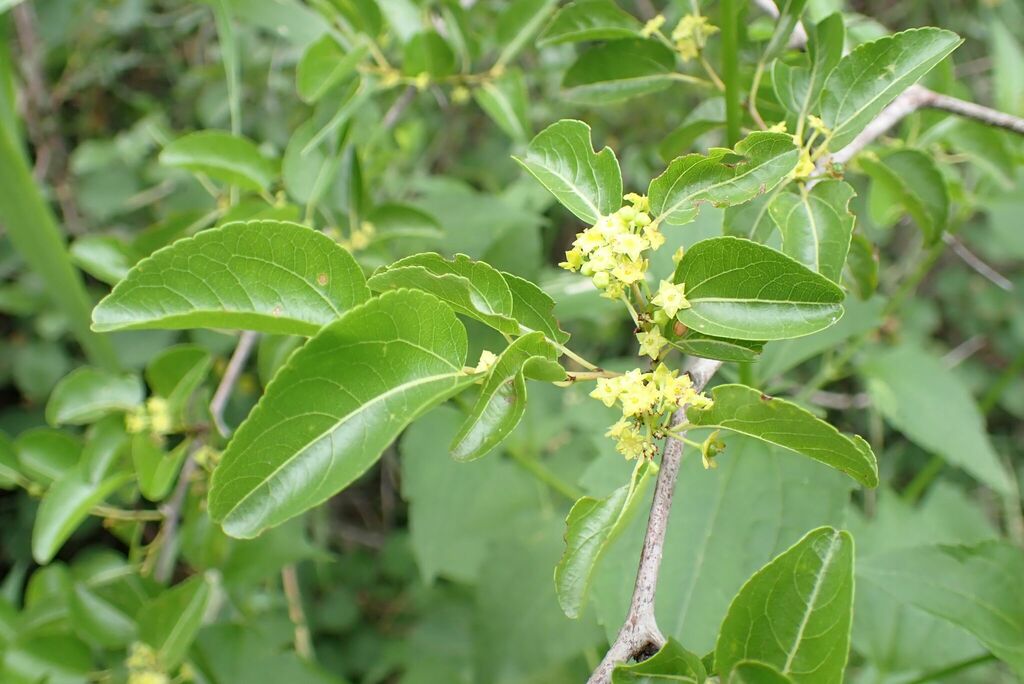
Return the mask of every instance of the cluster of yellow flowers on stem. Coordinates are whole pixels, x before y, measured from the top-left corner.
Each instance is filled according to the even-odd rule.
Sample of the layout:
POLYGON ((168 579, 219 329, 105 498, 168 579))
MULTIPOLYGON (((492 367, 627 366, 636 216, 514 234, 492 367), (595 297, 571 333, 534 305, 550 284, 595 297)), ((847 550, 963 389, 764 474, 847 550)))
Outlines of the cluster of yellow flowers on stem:
POLYGON ((161 670, 156 653, 153 648, 143 642, 136 642, 131 645, 125 664, 128 671, 128 684, 169 684, 171 680, 169 676, 161 670))
POLYGON ((131 434, 135 434, 148 431, 155 435, 163 435, 170 434, 173 430, 173 421, 168 403, 164 398, 154 396, 149 398, 144 405, 125 415, 126 431, 131 434))
POLYGON ((629 203, 612 214, 600 217, 594 225, 578 234, 561 267, 591 277, 596 287, 604 292, 602 296, 612 299, 621 299, 627 288, 643 282, 648 266, 648 260, 642 255, 646 250, 659 248, 666 239, 648 213, 648 202, 646 197, 631 193, 624 197, 629 203))
POLYGON ((660 363, 654 372, 642 373, 638 368, 616 377, 598 379, 597 386, 590 395, 610 407, 618 403, 624 415, 605 434, 617 441, 617 449, 626 459, 652 458, 658 450, 654 441, 666 436, 672 414, 683 405, 705 408, 711 405, 710 400, 695 389, 689 375, 681 375, 660 363))
POLYGON ((709 22, 707 17, 697 14, 684 15, 672 32, 671 38, 681 58, 686 61, 696 58, 705 45, 708 38, 720 29, 709 22))

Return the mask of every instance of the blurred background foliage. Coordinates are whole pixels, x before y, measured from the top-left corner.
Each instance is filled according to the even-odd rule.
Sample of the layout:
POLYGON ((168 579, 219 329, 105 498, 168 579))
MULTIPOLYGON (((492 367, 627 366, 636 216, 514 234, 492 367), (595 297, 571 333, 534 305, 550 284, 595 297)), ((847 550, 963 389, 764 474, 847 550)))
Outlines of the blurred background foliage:
MULTIPOLYGON (((544 285, 577 352, 615 368, 632 349, 633 336, 618 311, 584 282, 553 267, 580 226, 510 159, 535 132, 562 116, 583 119, 622 159, 627 191, 640 189, 676 155, 722 143, 723 99, 715 92, 668 80, 645 94, 587 86, 586 46, 537 40, 557 3, 546 0, 209 0, 30 0, 2 14, 0 124, 9 140, 0 226, 0 590, 0 679, 5 682, 124 681, 142 657, 133 643, 168 644, 153 622, 168 621, 196 638, 170 655, 167 682, 575 682, 587 676, 620 623, 632 586, 644 519, 615 543, 594 586, 592 605, 577 622, 563 617, 554 596, 552 569, 562 551, 563 519, 576 496, 604 495, 627 480, 630 467, 601 435, 611 417, 579 389, 532 388, 527 416, 497 457, 456 465, 445 448, 459 423, 457 407, 444 406, 413 426, 359 484, 302 518, 251 541, 229 540, 204 514, 205 477, 224 441, 211 436, 198 470, 180 491, 181 524, 170 551, 177 594, 164 590, 153 571, 169 542, 158 521, 117 519, 141 501, 137 486, 119 486, 115 511, 93 506, 49 564, 34 561, 31 542, 42 491, 79 462, 114 473, 153 458, 173 471, 146 496, 167 510, 184 442, 210 432, 208 404, 237 340, 229 333, 150 331, 108 334, 91 355, 129 374, 124 406, 130 413, 145 396, 178 397, 174 424, 155 443, 127 433, 121 416, 63 415, 53 388, 85 361, 68 271, 36 268, 16 236, 14 200, 43 192, 94 302, 138 260, 182 236, 237 218, 274 217, 309 222, 350 247, 367 270, 417 251, 461 252, 544 285), (240 197, 220 190, 218 168, 199 178, 160 154, 170 141, 201 129, 235 130, 252 142, 237 160, 261 182, 240 197), (37 185, 20 185, 12 155, 23 143, 37 185), (365 70, 335 68, 360 50, 373 57, 365 70), (186 615, 185 605, 200 605, 207 618, 186 615)), ((913 544, 1024 538, 1017 481, 999 488, 979 474, 978 459, 1020 473, 1024 426, 1024 182, 1021 138, 926 110, 907 118, 876 150, 916 148, 934 160, 950 203, 947 241, 928 247, 886 175, 855 165, 850 172, 867 267, 877 258, 877 291, 853 297, 839 326, 807 338, 772 344, 743 374, 755 386, 811 405, 842 429, 867 436, 878 454, 884 485, 854 496, 841 475, 762 445, 734 439, 718 470, 705 472, 693 457, 685 462, 659 592, 659 623, 693 650, 706 653, 730 598, 751 573, 817 524, 847 526, 856 536, 858 559, 913 544)), ((959 52, 925 80, 929 87, 1024 116, 1024 5, 1018 1, 810 0, 810 19, 844 10, 852 44, 913 25, 953 28, 967 40, 959 52)), ((1015 682, 965 630, 916 610, 867 583, 857 586, 851 682, 910 682, 955 663, 984 661, 967 670, 927 681, 1015 682)), ((266 336, 231 396, 225 419, 236 426, 299 339, 266 336)), ((659 257, 722 230, 722 212, 708 207, 695 224, 673 231, 659 257)), ((678 19, 691 3, 623 0, 620 5, 641 22, 659 12, 678 19)), ((774 24, 751 6, 744 49, 752 64, 774 24)), ((473 327, 471 358, 501 345, 487 329, 473 327)), ((782 116, 769 102, 761 110, 769 124, 782 116)))

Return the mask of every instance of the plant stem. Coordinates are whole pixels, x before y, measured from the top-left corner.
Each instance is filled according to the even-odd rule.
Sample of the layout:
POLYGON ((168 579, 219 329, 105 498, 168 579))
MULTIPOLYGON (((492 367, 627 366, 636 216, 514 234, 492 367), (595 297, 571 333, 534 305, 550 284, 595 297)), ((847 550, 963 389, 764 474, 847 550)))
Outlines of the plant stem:
POLYGON ((905 683, 908 684, 924 684, 948 677, 949 675, 957 673, 981 664, 996 660, 995 656, 989 652, 980 656, 969 658, 939 669, 928 672, 917 678, 905 683))
POLYGON ((508 449, 507 452, 511 458, 525 470, 542 482, 572 502, 584 496, 583 492, 576 487, 564 480, 537 459, 523 454, 517 449, 508 449))
POLYGON ((917 473, 911 481, 904 489, 902 495, 903 499, 909 503, 913 503, 917 501, 928 487, 941 472, 945 465, 945 461, 941 456, 933 455, 926 465, 921 469, 917 473))
POLYGON ((164 518, 163 514, 159 511, 153 510, 131 510, 121 509, 105 505, 96 505, 90 511, 93 515, 114 520, 133 521, 158 521, 164 518))
POLYGON ((741 90, 739 76, 739 36, 740 0, 722 0, 721 5, 722 80, 725 89, 726 129, 728 147, 732 147, 740 140, 741 118, 741 90))
POLYGON ((311 636, 302 602, 302 597, 295 564, 287 564, 281 571, 282 586, 287 602, 289 618, 294 625, 294 641, 296 654, 304 660, 309 661, 315 660, 311 636))

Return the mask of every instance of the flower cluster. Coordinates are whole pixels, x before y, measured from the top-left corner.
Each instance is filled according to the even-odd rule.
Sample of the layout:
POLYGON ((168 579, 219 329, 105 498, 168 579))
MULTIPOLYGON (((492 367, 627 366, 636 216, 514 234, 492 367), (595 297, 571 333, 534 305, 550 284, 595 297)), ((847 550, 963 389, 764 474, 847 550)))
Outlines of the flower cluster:
POLYGON ((136 642, 131 645, 125 664, 128 671, 128 684, 170 684, 171 678, 160 669, 157 655, 153 648, 143 642, 136 642))
POLYGON ((164 398, 154 396, 149 398, 143 406, 136 409, 125 416, 126 431, 131 434, 135 434, 148 431, 156 435, 163 435, 170 434, 173 430, 173 421, 168 403, 164 398))
POLYGON ((643 255, 646 250, 656 250, 664 244, 665 238, 649 215, 647 198, 630 192, 625 198, 629 203, 611 215, 603 216, 591 227, 578 234, 572 248, 566 252, 566 260, 559 265, 573 272, 578 271, 591 278, 597 288, 603 291, 602 296, 612 299, 619 299, 628 287, 643 280, 648 267, 648 261, 643 255))
POLYGON ((690 14, 683 17, 674 29, 671 37, 681 58, 686 61, 696 58, 705 45, 708 38, 720 29, 709 22, 707 17, 696 14, 690 14))
POLYGON ((660 364, 654 372, 642 373, 638 368, 613 378, 600 378, 590 396, 600 400, 609 408, 619 402, 624 416, 612 426, 605 435, 617 440, 617 450, 628 459, 643 458, 652 458, 657 450, 654 441, 664 436, 664 421, 678 408, 685 405, 705 408, 711 405, 710 399, 695 390, 690 377, 669 369, 664 364, 660 364))

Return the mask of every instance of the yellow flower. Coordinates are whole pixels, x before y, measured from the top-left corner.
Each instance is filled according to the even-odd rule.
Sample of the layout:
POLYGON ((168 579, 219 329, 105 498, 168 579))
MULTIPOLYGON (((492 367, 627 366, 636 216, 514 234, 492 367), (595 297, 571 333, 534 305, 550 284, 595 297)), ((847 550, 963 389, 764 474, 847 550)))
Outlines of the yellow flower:
POLYGON ((613 406, 620 394, 621 390, 621 386, 618 378, 598 378, 596 387, 590 394, 591 397, 599 400, 608 407, 613 406))
POLYGON ((667 341, 662 334, 659 328, 655 327, 648 331, 637 334, 637 338, 640 344, 639 354, 646 355, 653 359, 657 359, 665 345, 666 347, 667 341))
POLYGON ((792 172, 792 178, 806 178, 814 171, 815 165, 811 158, 809 150, 805 148, 801 150, 800 158, 797 165, 792 172))
POLYGON ((822 119, 814 115, 808 115, 807 118, 808 123, 811 128, 820 132, 825 135, 829 135, 830 130, 824 123, 822 119))
POLYGON ((172 419, 167 401, 160 397, 152 397, 147 400, 146 405, 149 416, 151 430, 154 434, 161 435, 165 435, 170 433, 172 429, 172 419))
MULTIPOLYGON (((651 250, 658 250, 665 242, 665 238, 656 225, 652 224, 648 224, 643 227, 643 234, 650 246, 651 250)), ((642 214, 642 216, 647 216, 646 214, 642 214)))
POLYGON ((639 259, 643 251, 649 247, 648 241, 639 235, 632 233, 622 233, 615 236, 612 242, 613 249, 619 254, 628 256, 630 259, 635 261, 639 259))
POLYGON ((648 38, 660 30, 660 29, 664 24, 666 20, 664 16, 660 14, 647 21, 641 31, 641 35, 646 38, 648 38))
POLYGON ((625 291, 624 285, 621 282, 615 281, 608 284, 601 295, 602 297, 613 300, 618 300, 624 295, 625 291))
POLYGON ((580 249, 585 255, 606 244, 606 240, 602 232, 592 227, 585 230, 577 235, 577 237, 573 244, 574 247, 580 249))
POLYGON ((148 414, 144 408, 139 408, 125 415, 125 430, 130 434, 136 434, 141 433, 147 430, 149 425, 149 419, 148 414))
POLYGON ((787 124, 785 120, 783 120, 773 125, 766 130, 772 132, 783 133, 787 132, 787 124))
POLYGON ((152 670, 130 672, 128 679, 128 684, 169 684, 171 680, 166 674, 152 670))
POLYGON ((626 418, 620 418, 617 422, 612 425, 604 435, 608 437, 617 438, 621 436, 626 429, 630 428, 634 424, 626 418))
POLYGON ((575 272, 582 267, 584 259, 584 255, 581 249, 574 247, 574 248, 565 252, 566 261, 560 263, 559 266, 567 270, 575 272))
POLYGON ((637 429, 631 428, 625 428, 620 434, 617 439, 616 449, 628 460, 632 460, 643 456, 645 452, 645 447, 646 441, 637 429))
POLYGON ((634 416, 654 408, 660 402, 660 393, 653 384, 643 383, 638 386, 628 391, 624 391, 619 398, 622 404, 623 414, 629 416, 634 416))
POLYGON ((669 281, 663 280, 660 283, 658 293, 651 301, 651 303, 663 309, 670 318, 674 318, 678 312, 683 309, 687 309, 691 306, 685 296, 685 284, 674 284, 669 281))
POLYGON ((678 264, 682 259, 684 255, 685 251, 684 247, 680 246, 673 254, 672 259, 674 263, 678 264))
POLYGON ((483 350, 478 363, 474 370, 477 373, 482 373, 488 371, 494 364, 497 360, 498 357, 493 353, 488 350, 483 350))
POLYGON ((708 37, 719 30, 716 26, 712 25, 706 17, 694 13, 683 17, 672 32, 672 38, 681 57, 685 61, 695 58, 704 46, 708 37))
POLYGON ((457 104, 463 104, 469 101, 471 94, 467 88, 463 86, 458 86, 453 89, 451 94, 453 102, 457 104))
POLYGON ((619 262, 612 271, 613 276, 623 283, 630 284, 637 282, 643 279, 647 264, 646 260, 636 259, 624 259, 619 262))
POLYGON ((628 202, 639 212, 646 212, 649 208, 649 202, 647 196, 641 195, 637 193, 627 193, 623 199, 628 202))
POLYGON ((589 266, 593 272, 612 271, 618 263, 618 259, 615 252, 611 247, 603 246, 594 251, 589 260, 589 266))

